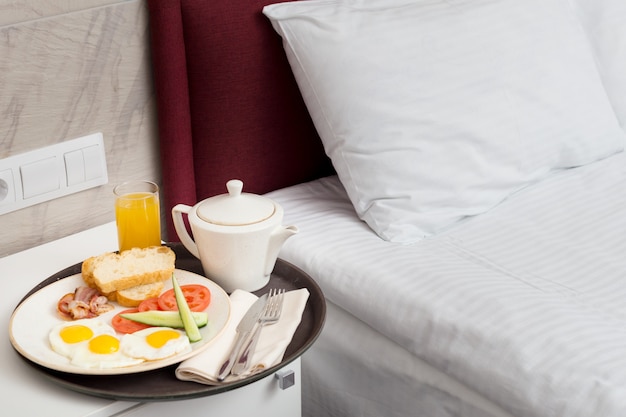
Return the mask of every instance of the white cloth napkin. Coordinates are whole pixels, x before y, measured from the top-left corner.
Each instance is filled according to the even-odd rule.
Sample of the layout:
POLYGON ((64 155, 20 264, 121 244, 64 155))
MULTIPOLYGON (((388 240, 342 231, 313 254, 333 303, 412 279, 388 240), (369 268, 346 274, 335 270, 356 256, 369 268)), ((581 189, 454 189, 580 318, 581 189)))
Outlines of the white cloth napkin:
MULTIPOLYGON (((211 385, 218 385, 217 376, 221 366, 228 356, 236 338, 236 328, 244 314, 257 298, 254 294, 241 290, 234 290, 230 297, 231 303, 231 315, 224 330, 207 348, 197 355, 182 362, 176 370, 177 379, 211 385)), ((229 375, 224 382, 240 379, 278 364, 283 358, 285 351, 301 321, 302 315, 310 292, 304 288, 285 293, 281 317, 277 323, 263 327, 256 349, 252 357, 252 364, 245 374, 237 376, 229 375)))

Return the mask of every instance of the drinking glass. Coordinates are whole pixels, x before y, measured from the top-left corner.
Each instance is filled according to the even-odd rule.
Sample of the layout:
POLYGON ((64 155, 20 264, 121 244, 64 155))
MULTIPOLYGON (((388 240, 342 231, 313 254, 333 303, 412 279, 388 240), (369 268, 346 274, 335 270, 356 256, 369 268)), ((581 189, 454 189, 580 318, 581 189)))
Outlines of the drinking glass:
POLYGON ((115 195, 115 209, 119 248, 120 252, 136 247, 141 248, 161 245, 160 209, 159 204, 159 188, 156 183, 140 180, 125 182, 116 186, 113 191, 115 195))

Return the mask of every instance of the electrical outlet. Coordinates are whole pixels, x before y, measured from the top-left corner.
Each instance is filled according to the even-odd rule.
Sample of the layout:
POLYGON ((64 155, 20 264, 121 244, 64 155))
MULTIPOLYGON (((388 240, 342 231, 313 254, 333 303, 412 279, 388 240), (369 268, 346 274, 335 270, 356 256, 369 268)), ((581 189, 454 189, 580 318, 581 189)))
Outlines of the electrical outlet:
POLYGON ((102 133, 96 133, 90 135, 60 143, 0 160, 0 215, 67 195, 102 185, 108 182, 104 143, 102 133))
POLYGON ((7 204, 15 202, 15 189, 13 175, 12 170, 6 169, 0 172, 0 204, 7 204))

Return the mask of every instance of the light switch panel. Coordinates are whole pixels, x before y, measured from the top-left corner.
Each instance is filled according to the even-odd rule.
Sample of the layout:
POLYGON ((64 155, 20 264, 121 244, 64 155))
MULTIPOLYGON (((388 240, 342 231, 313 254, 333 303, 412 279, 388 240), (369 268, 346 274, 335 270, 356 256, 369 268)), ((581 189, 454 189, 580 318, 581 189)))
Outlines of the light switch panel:
POLYGON ((85 166, 83 154, 83 150, 75 150, 64 154, 64 158, 67 180, 67 186, 73 186, 79 184, 85 181, 85 166))
POLYGON ((106 166, 102 157, 103 153, 102 147, 98 145, 93 145, 82 149, 83 156, 84 160, 85 174, 85 180, 91 180, 96 179, 102 176, 104 171, 106 170, 106 166))
POLYGON ((104 143, 102 132, 89 135, 49 146, 0 160, 0 215, 91 188, 106 184, 108 180, 104 143))
POLYGON ((56 174, 58 170, 57 156, 47 158, 20 166, 20 172, 22 180, 23 197, 27 199, 40 195, 58 190, 60 186, 59 176, 56 174))

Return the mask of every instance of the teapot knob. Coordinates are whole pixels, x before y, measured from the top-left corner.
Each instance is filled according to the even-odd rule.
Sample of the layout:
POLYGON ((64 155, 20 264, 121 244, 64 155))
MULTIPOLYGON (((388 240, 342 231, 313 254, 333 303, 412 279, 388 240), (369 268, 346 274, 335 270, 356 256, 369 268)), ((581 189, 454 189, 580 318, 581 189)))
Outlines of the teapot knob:
POLYGON ((235 197, 240 196, 243 188, 243 182, 240 180, 233 179, 235 180, 229 180, 226 185, 227 187, 228 192, 231 197, 235 197))

